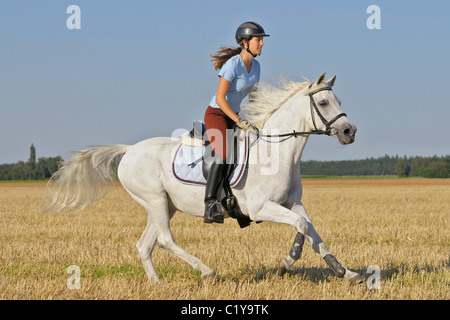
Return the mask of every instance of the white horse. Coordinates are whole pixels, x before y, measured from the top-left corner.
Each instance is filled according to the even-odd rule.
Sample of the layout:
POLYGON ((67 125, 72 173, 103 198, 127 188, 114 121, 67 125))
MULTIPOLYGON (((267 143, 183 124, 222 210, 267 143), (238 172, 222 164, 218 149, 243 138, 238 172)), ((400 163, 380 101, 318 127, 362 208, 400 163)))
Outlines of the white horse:
MULTIPOLYGON (((283 276, 301 256, 304 238, 324 259, 337 277, 344 277, 351 283, 361 283, 363 279, 359 274, 344 267, 335 258, 316 231, 301 201, 302 191, 300 159, 310 133, 326 134, 337 138, 342 145, 354 142, 356 129, 340 108, 340 102, 331 89, 336 77, 324 82, 325 73, 314 82, 303 82, 283 81, 279 88, 268 85, 260 85, 257 95, 242 109, 241 116, 260 129, 258 135, 252 134, 252 147, 250 151, 257 159, 250 162, 243 177, 234 189, 234 194, 239 201, 242 213, 254 221, 267 221, 288 224, 294 227, 298 232, 288 255, 282 259, 278 274, 283 276), (274 167, 267 171, 267 165, 274 167), (253 152, 257 149, 265 152, 253 152), (322 121, 315 121, 317 116, 322 121)), ((201 261, 178 246, 170 229, 170 221, 177 210, 199 217, 203 216, 204 187, 200 186, 183 184, 175 179, 171 171, 171 158, 178 141, 167 137, 146 139, 132 146, 122 145, 99 146, 86 149, 77 153, 62 165, 52 178, 47 188, 51 196, 48 210, 55 211, 70 208, 82 209, 104 195, 105 187, 113 176, 111 166, 118 163, 118 177, 125 190, 148 212, 148 224, 136 246, 148 278, 155 281, 159 280, 152 261, 152 252, 156 241, 161 246, 185 261, 201 273, 203 280, 212 280, 216 278, 215 272, 201 261)))

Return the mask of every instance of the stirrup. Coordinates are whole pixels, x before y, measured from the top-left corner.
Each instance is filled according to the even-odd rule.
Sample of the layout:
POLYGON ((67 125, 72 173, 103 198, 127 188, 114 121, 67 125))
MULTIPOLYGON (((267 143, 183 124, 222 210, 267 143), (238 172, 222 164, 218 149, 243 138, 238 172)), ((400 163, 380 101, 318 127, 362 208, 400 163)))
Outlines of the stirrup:
POLYGON ((237 200, 235 196, 232 194, 222 200, 222 205, 224 209, 229 215, 231 217, 237 219, 240 228, 244 228, 250 225, 252 221, 251 219, 243 214, 241 210, 237 200))
POLYGON ((213 202, 205 202, 205 206, 204 223, 219 223, 223 224, 224 222, 224 213, 219 210, 220 205, 219 202, 215 201, 213 202))

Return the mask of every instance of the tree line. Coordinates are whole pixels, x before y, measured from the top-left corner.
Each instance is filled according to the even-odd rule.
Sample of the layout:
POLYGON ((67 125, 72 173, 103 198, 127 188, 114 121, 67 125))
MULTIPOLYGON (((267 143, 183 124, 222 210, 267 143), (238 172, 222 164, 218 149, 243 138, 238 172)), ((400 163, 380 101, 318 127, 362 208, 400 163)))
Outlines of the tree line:
POLYGON ((450 178, 450 156, 445 156, 421 157, 417 156, 413 157, 393 157, 386 155, 384 157, 376 158, 368 158, 361 160, 325 161, 317 161, 313 160, 301 162, 301 171, 302 175, 346 176, 392 175, 402 177, 414 177, 437 178, 450 178))
POLYGON ((0 180, 45 180, 51 177, 52 174, 58 170, 60 164, 63 160, 60 156, 54 157, 41 157, 36 162, 36 150, 33 143, 30 148, 30 156, 27 162, 22 161, 12 164, 0 164, 0 180))
MULTIPOLYGON (((401 177, 450 178, 450 156, 417 157, 393 157, 386 155, 384 157, 376 158, 368 158, 361 160, 321 161, 312 160, 301 162, 301 171, 302 175, 343 176, 395 175, 401 177)), ((47 158, 41 157, 36 162, 36 150, 33 143, 30 148, 30 156, 27 162, 20 161, 14 164, 0 164, 0 180, 45 180, 51 177, 53 173, 57 171, 63 160, 60 156, 47 158)))

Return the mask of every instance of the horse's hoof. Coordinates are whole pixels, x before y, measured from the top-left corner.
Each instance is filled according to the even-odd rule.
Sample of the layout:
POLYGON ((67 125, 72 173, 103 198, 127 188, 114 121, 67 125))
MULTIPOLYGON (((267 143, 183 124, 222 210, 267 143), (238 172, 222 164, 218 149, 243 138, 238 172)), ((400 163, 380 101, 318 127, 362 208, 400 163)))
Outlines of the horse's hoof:
POLYGON ((358 273, 347 270, 346 278, 349 283, 352 284, 360 284, 364 282, 364 277, 363 277, 360 275, 358 273))
POLYGON ((202 274, 202 282, 206 284, 210 284, 214 283, 217 279, 217 276, 215 272, 213 271, 211 272, 207 272, 209 273, 202 274))
POLYGON ((289 269, 284 260, 283 258, 279 266, 277 275, 280 277, 283 277, 284 275, 288 270, 289 269))

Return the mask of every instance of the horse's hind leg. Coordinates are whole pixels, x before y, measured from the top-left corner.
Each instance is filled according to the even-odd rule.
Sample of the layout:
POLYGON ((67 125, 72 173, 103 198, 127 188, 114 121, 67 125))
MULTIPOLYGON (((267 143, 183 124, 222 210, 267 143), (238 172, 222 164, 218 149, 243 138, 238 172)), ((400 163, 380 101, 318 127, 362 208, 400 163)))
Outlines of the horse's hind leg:
POLYGON ((155 244, 157 239, 157 230, 155 225, 151 223, 150 217, 146 228, 140 239, 136 244, 136 248, 143 264, 146 273, 149 280, 153 280, 154 282, 158 282, 159 278, 154 268, 151 255, 155 244))
POLYGON ((174 254, 188 263, 195 269, 201 272, 204 280, 215 280, 215 273, 211 268, 207 266, 199 259, 193 256, 178 246, 173 237, 170 227, 170 218, 174 215, 174 210, 169 211, 167 196, 165 192, 148 202, 145 207, 149 216, 149 223, 144 233, 138 243, 138 251, 144 264, 145 269, 148 277, 158 280, 158 277, 152 264, 150 255, 156 241, 163 248, 174 254))

